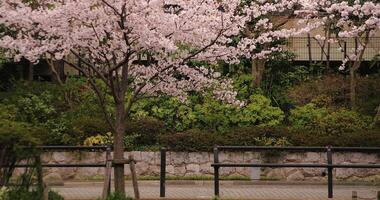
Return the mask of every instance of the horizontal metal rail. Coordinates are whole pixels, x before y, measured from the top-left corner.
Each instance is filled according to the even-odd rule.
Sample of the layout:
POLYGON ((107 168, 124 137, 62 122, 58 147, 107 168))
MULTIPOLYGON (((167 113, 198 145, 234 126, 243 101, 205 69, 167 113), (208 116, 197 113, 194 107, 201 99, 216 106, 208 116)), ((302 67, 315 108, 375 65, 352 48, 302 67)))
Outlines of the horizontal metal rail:
MULTIPOLYGON (((87 163, 83 164, 44 164, 40 165, 43 167, 50 168, 62 168, 77 167, 81 168, 98 167, 106 167, 106 164, 96 164, 87 163)), ((14 167, 18 168, 22 168, 31 167, 35 165, 21 164, 16 164, 18 165, 14 165, 14 167)), ((4 167, 2 166, 0 166, 0 167, 4 167)))
POLYGON ((37 146, 35 147, 24 147, 27 148, 31 148, 44 151, 93 151, 91 152, 98 151, 106 151, 109 147, 112 151, 113 147, 111 146, 37 146))
POLYGON ((295 167, 304 168, 330 168, 328 167, 337 168, 380 168, 380 165, 378 164, 335 164, 331 165, 327 164, 284 164, 268 163, 260 164, 242 163, 238 164, 230 163, 215 163, 210 166, 215 167, 261 167, 282 168, 291 168, 295 167))
MULTIPOLYGON (((238 150, 245 151, 249 150, 262 151, 272 150, 291 151, 305 151, 322 152, 326 152, 328 148, 324 147, 308 147, 304 146, 290 147, 281 147, 261 146, 217 146, 215 147, 219 149, 217 150, 238 150)), ((380 147, 330 147, 331 151, 338 152, 367 152, 380 151, 380 147)))
POLYGON ((333 198, 333 168, 365 168, 380 169, 380 164, 333 164, 333 152, 363 152, 367 153, 372 152, 380 153, 380 147, 330 147, 332 146, 324 147, 284 147, 250 146, 214 146, 214 163, 210 165, 214 168, 214 195, 219 197, 219 183, 220 179, 219 175, 219 171, 221 167, 259 167, 282 168, 323 168, 327 169, 328 197, 329 198, 333 198), (219 162, 219 152, 222 151, 228 151, 274 151, 289 152, 293 151, 300 152, 310 151, 315 152, 321 152, 326 153, 327 163, 295 163, 297 164, 289 163, 223 163, 219 162))

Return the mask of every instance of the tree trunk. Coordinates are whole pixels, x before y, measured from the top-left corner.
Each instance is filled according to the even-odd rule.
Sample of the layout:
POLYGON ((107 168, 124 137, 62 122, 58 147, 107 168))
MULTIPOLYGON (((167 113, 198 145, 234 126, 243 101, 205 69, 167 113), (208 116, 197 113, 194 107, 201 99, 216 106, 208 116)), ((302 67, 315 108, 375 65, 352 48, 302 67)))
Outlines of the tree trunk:
POLYGON ((260 87, 262 80, 262 78, 264 73, 266 60, 264 59, 256 59, 252 60, 252 76, 253 78, 252 83, 253 87, 260 87))
POLYGON ((123 101, 116 101, 116 119, 115 124, 114 145, 114 158, 115 162, 114 169, 114 174, 115 192, 125 194, 124 165, 121 161, 125 160, 124 159, 124 136, 126 127, 125 120, 125 109, 123 101))
POLYGON ((375 121, 376 124, 380 125, 380 104, 377 108, 377 110, 374 121, 375 121))
POLYGON ((29 62, 28 64, 28 68, 27 72, 28 70, 28 75, 27 80, 29 81, 33 81, 34 73, 34 67, 32 62, 29 62))
POLYGON ((375 123, 379 124, 380 126, 380 104, 377 108, 377 111, 374 119, 375 123))
POLYGON ((313 65, 312 64, 312 56, 311 41, 311 37, 309 32, 307 35, 307 42, 308 52, 309 66, 313 65))
POLYGON ((355 108, 356 102, 356 83, 355 70, 352 68, 350 68, 350 105, 351 109, 355 108))

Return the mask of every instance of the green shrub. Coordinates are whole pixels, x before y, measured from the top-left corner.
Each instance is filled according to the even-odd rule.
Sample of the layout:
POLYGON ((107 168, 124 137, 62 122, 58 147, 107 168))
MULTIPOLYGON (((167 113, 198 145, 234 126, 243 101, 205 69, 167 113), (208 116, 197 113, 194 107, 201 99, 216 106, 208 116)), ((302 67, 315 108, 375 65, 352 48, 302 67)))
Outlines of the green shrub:
POLYGON ((51 200, 64 200, 64 198, 56 192, 54 191, 49 191, 48 195, 48 199, 51 200))
POLYGON ((160 138, 160 144, 174 151, 211 151, 214 145, 223 145, 246 146, 285 146, 291 144, 285 136, 289 136, 287 135, 288 129, 281 127, 261 127, 254 126, 250 127, 244 127, 231 129, 222 134, 220 133, 196 129, 190 130, 183 132, 171 134, 163 135, 160 138))
POLYGON ((15 120, 16 116, 17 110, 16 106, 12 105, 0 104, 0 120, 3 119, 11 120, 15 120))
POLYGON ((22 122, 18 122, 7 120, 0 120, 0 146, 12 145, 23 146, 32 146, 36 145, 41 144, 41 134, 46 131, 42 128, 40 128, 30 124, 22 122))
POLYGON ((236 126, 237 124, 235 119, 236 115, 236 107, 229 105, 224 104, 210 97, 206 97, 202 102, 195 105, 193 115, 195 116, 194 123, 193 127, 200 129, 203 129, 213 131, 217 131, 224 132, 230 127, 236 126))
MULTIPOLYGON (((349 103, 349 80, 341 75, 326 75, 324 77, 312 80, 293 87, 288 90, 288 96, 298 105, 304 105, 312 102, 318 104, 317 102, 323 103, 323 106, 336 108, 339 107, 348 107, 349 103)), ((377 106, 380 105, 380 85, 380 77, 377 75, 370 75, 372 76, 360 77, 357 78, 357 87, 356 89, 357 93, 356 97, 357 105, 355 110, 366 115, 375 115, 377 106)))
POLYGON ((21 188, 22 189, 11 189, 7 194, 7 198, 6 196, 5 200, 11 200, 15 199, 20 200, 40 200, 43 198, 41 193, 40 193, 36 191, 29 191, 25 189, 21 188))
POLYGON ((90 116, 82 116, 84 117, 79 117, 75 119, 69 119, 69 130, 68 130, 71 137, 74 137, 75 140, 71 142, 73 143, 82 144, 84 140, 88 137, 93 136, 95 136, 99 134, 104 134, 108 132, 111 132, 111 128, 103 118, 99 118, 90 116))
POLYGON ((333 111, 329 110, 325 108, 318 108, 313 104, 311 103, 304 106, 295 109, 291 111, 291 115, 289 116, 289 120, 293 128, 311 132, 318 135, 334 135, 338 136, 345 133, 351 133, 359 131, 364 131, 369 129, 371 124, 371 118, 353 111, 349 111, 345 109, 340 109, 333 111))
POLYGON ((263 127, 268 126, 276 126, 281 124, 284 118, 284 112, 280 108, 271 106, 271 101, 263 95, 255 94, 250 97, 250 103, 246 107, 241 109, 237 109, 236 113, 233 119, 240 126, 250 126, 255 125, 263 127))
POLYGON ((173 151, 211 151, 214 145, 218 144, 222 144, 222 142, 219 137, 218 134, 211 132, 202 131, 198 129, 193 129, 183 132, 181 132, 172 134, 168 134, 160 136, 160 143, 161 145, 166 147, 173 151))
POLYGON ((284 135, 287 136, 288 129, 284 127, 262 127, 252 126, 250 127, 244 127, 232 129, 222 135, 222 141, 223 145, 242 146, 283 146, 290 145, 290 143, 284 135))
MULTIPOLYGON (((34 147, 41 144, 41 139, 38 135, 43 131, 30 124, 20 122, 16 122, 2 119, 4 120, 0 120, 0 148, 2 163, 0 163, 6 165, 0 168, 0 185, 7 185, 12 177, 15 168, 13 166, 17 163, 21 161, 25 161, 31 164, 35 164, 35 156, 39 156, 39 151, 34 147), (28 146, 28 149, 24 148, 28 146)), ((33 167, 30 167, 22 173, 20 177, 17 181, 17 185, 18 184, 25 186, 24 189, 28 189, 28 186, 30 186, 32 181, 33 167)), ((19 199, 17 198, 10 198, 13 199, 19 199)))
POLYGON ((159 98, 155 98, 143 100, 138 102, 133 106, 132 110, 132 114, 133 118, 138 119, 150 117, 155 118, 162 121, 165 121, 165 126, 170 129, 173 129, 178 131, 182 131, 191 128, 196 121, 195 115, 193 109, 189 104, 185 104, 181 103, 178 99, 170 97, 161 97, 159 98))
POLYGON ((32 123, 34 124, 44 122, 48 120, 53 117, 56 112, 54 108, 51 104, 51 100, 52 96, 47 92, 43 92, 39 95, 29 94, 19 99, 16 104, 18 109, 17 108, 17 113, 16 118, 21 121, 32 123))
POLYGON ((225 132, 231 127, 256 125, 261 126, 275 126, 281 123, 284 117, 284 113, 279 108, 271 106, 271 101, 263 95, 255 94, 250 96, 248 103, 245 107, 240 108, 230 105, 224 103, 207 96, 203 97, 195 95, 191 97, 187 103, 180 103, 177 99, 173 98, 162 97, 157 99, 147 100, 137 103, 133 109, 132 117, 137 118, 149 116, 165 122, 165 126, 171 130, 179 131, 179 132, 195 128, 213 131, 225 132))
POLYGON ((341 133, 340 135, 319 135, 309 131, 296 130, 292 130, 287 137, 288 137, 291 143, 296 146, 329 146, 327 145, 336 146, 342 146, 365 147, 377 147, 380 142, 380 129, 371 129, 371 130, 352 132, 341 133))
POLYGON ((325 108, 318 108, 315 104, 311 103, 309 103, 304 106, 298 107, 292 110, 288 119, 292 127, 296 129, 303 129, 308 130, 312 129, 316 126, 318 126, 318 122, 324 117, 328 114, 328 110, 325 108))
POLYGON ((360 77, 358 81, 357 88, 357 106, 356 108, 359 112, 373 116, 376 114, 376 109, 380 104, 380 75, 375 76, 361 77, 360 77))
POLYGON ((324 117, 322 122, 321 123, 321 128, 325 130, 326 133, 333 135, 339 135, 343 133, 349 133, 363 131, 367 130, 371 128, 371 118, 353 111, 351 111, 344 109, 340 109, 336 111, 335 111, 324 117))
MULTIPOLYGON (((43 199, 43 195, 42 192, 34 190, 29 191, 22 188, 19 188, 15 187, 13 188, 8 188, 3 195, 4 196, 0 196, 0 200, 16 200, 14 199, 21 200, 39 200, 43 199)), ((56 192, 52 191, 49 191, 48 196, 48 200, 64 200, 64 198, 56 192)))
POLYGON ((141 145, 153 145, 157 144, 157 137, 165 132, 165 125, 163 122, 153 118, 148 118, 144 117, 146 118, 141 118, 133 120, 134 121, 127 122, 126 135, 127 137, 134 138, 133 142, 136 144, 141 145))
POLYGON ((9 197, 8 196, 9 188, 5 187, 6 186, 1 186, 0 189, 0 200, 7 200, 5 199, 9 197))
POLYGON ((338 75, 328 75, 321 78, 314 79, 303 83, 293 87, 289 89, 287 93, 291 100, 295 102, 298 105, 304 105, 310 103, 314 99, 318 98, 322 95, 331 99, 331 107, 337 107, 341 106, 346 107, 349 103, 349 82, 344 76, 338 75))

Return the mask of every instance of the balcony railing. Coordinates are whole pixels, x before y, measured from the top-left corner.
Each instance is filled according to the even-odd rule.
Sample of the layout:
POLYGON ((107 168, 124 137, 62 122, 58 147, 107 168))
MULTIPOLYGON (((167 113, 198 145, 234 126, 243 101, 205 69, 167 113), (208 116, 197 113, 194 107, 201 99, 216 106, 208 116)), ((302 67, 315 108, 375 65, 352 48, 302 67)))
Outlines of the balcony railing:
MULTIPOLYGON (((286 49, 296 54, 295 60, 300 61, 326 61, 326 54, 328 51, 328 47, 327 42, 324 48, 324 54, 322 48, 318 41, 312 38, 310 40, 306 37, 293 37, 288 39, 287 43, 285 46, 286 49), (310 42, 310 48, 307 46, 310 42)), ((329 59, 331 61, 340 61, 344 59, 346 55, 348 55, 354 48, 355 50, 356 43, 354 38, 348 38, 339 45, 338 43, 334 43, 330 44, 330 48, 329 59)), ((380 37, 372 37, 364 53, 363 58, 364 61, 371 61, 376 55, 380 54, 380 37)))

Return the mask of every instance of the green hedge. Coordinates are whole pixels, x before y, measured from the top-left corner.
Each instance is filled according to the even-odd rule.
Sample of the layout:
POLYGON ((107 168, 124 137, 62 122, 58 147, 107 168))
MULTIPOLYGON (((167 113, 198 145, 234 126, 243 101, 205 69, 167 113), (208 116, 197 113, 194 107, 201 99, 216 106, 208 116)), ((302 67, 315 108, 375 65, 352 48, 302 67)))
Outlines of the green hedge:
POLYGON ((270 128, 254 127, 246 127, 231 130, 223 134, 198 130, 191 130, 179 133, 162 135, 160 138, 160 144, 174 151, 211 151, 214 145, 226 145, 249 146, 326 146, 330 145, 335 146, 342 146, 375 147, 379 146, 380 142, 380 129, 361 130, 354 132, 345 132, 338 135, 319 135, 314 132, 288 128, 284 127, 274 127, 270 128))

